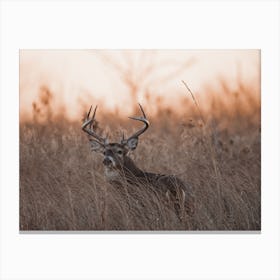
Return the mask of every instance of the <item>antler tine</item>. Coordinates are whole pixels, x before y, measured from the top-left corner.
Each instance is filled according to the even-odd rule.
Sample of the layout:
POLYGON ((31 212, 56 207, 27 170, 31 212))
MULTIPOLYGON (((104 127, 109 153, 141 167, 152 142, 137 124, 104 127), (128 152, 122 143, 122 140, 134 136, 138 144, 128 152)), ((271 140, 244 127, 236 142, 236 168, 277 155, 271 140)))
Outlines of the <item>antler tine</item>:
POLYGON ((142 104, 138 103, 141 111, 143 115, 144 116, 136 117, 129 117, 130 119, 137 120, 143 122, 145 126, 141 129, 128 138, 128 140, 132 138, 137 138, 148 129, 149 125, 149 122, 146 117, 144 110, 141 105, 142 104))
POLYGON ((95 133, 93 130, 93 123, 95 119, 96 109, 97 111, 97 106, 95 107, 94 112, 92 118, 90 118, 90 114, 92 109, 92 104, 88 113, 85 121, 82 126, 83 131, 84 131, 90 135, 91 136, 98 140, 99 143, 103 145, 106 143, 106 138, 103 138, 95 133), (88 127, 89 125, 89 129, 88 127))
MULTIPOLYGON (((97 110, 97 104, 94 110, 92 118, 91 117, 90 127, 91 131, 93 128, 93 123, 95 119, 95 115, 97 110)), ((89 119, 91 108, 92 110, 92 104, 89 112, 88 117, 89 119)))
MULTIPOLYGON (((90 108, 90 109, 87 115, 87 118, 88 120, 92 109, 92 104, 90 108)), ((96 107, 97 107, 97 106, 96 105, 96 107)))
POLYGON ((144 117, 146 120, 146 116, 143 108, 140 103, 138 103, 144 117))

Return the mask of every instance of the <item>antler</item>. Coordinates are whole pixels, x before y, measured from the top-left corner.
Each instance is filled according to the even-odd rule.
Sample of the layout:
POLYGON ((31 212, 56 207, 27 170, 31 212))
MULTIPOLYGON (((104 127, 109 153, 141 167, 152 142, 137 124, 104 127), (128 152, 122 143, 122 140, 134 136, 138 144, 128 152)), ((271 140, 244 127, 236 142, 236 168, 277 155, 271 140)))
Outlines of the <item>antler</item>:
POLYGON ((91 108, 92 110, 92 104, 90 108, 90 109, 84 122, 82 126, 83 131, 84 131, 89 134, 89 135, 94 137, 101 145, 103 145, 107 142, 107 138, 103 138, 95 133, 93 130, 93 123, 95 119, 96 109, 97 111, 97 106, 95 107, 94 112, 92 118, 90 118, 91 108))
POLYGON ((143 115, 144 116, 138 117, 128 117, 131 119, 143 122, 144 123, 144 127, 135 133, 126 140, 126 142, 133 138, 137 138, 147 130, 149 126, 149 122, 146 117, 145 113, 140 103, 138 103, 143 115))

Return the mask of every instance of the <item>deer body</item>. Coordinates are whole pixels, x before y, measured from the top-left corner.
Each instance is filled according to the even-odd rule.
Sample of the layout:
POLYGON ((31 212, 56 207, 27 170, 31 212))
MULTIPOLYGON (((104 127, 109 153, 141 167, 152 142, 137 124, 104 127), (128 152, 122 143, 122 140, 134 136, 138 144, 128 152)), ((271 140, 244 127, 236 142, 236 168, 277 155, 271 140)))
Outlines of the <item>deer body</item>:
POLYGON ((149 184, 157 188, 157 190, 165 193, 169 191, 170 193, 174 195, 176 190, 176 186, 185 189, 185 185, 183 183, 180 179, 173 175, 157 174, 158 173, 146 172, 139 168, 129 156, 124 156, 123 165, 117 165, 116 168, 111 168, 109 161, 107 166, 106 164, 104 172, 106 179, 111 183, 121 183, 125 181, 131 184, 149 184))
MULTIPOLYGON (((122 140, 118 143, 109 143, 107 138, 103 138, 96 134, 93 129, 93 124, 95 119, 96 107, 92 119, 90 116, 91 108, 84 123, 81 128, 90 136, 89 140, 91 144, 92 151, 102 153, 104 157, 103 161, 105 178, 112 184, 121 184, 124 182, 134 185, 144 186, 150 185, 157 191, 165 195, 168 200, 172 200, 175 204, 175 209, 180 209, 182 213, 184 211, 186 193, 190 195, 190 190, 180 179, 175 176, 158 174, 144 171, 138 167, 129 156, 129 152, 137 147, 139 134, 140 135, 145 132, 149 125, 149 123, 140 104, 139 105, 144 117, 131 117, 131 119, 137 120, 142 122, 146 125, 137 132, 127 139, 122 138, 122 140)), ((181 218, 182 215, 177 213, 181 218)))

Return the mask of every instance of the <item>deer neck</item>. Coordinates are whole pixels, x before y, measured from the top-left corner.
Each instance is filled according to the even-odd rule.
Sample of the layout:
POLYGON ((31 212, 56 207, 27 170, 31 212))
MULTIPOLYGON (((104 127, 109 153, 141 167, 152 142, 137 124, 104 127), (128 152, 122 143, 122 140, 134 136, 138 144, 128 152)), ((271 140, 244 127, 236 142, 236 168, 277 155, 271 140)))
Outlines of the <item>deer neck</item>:
POLYGON ((130 177, 132 176, 136 177, 140 177, 144 176, 144 172, 139 168, 138 168, 134 162, 130 157, 126 156, 125 156, 124 160, 124 164, 123 168, 124 174, 126 177, 130 177))
POLYGON ((105 176, 106 178, 109 182, 114 183, 123 182, 124 179, 130 182, 136 181, 135 180, 135 179, 144 177, 145 176, 145 172, 144 172, 139 168, 135 164, 132 159, 125 155, 123 165, 118 167, 117 169, 112 168, 108 167, 105 167, 105 176))

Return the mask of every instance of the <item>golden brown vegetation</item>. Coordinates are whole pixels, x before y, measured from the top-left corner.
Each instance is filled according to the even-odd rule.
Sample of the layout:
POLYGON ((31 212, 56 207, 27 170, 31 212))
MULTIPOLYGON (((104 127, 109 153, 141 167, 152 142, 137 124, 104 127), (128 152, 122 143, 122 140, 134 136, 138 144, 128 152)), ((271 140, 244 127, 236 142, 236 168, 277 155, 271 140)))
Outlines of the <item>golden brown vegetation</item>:
MULTIPOLYGON (((207 106, 201 106, 207 125, 203 124, 190 97, 184 97, 185 112, 181 113, 175 112, 158 104, 158 114, 150 117, 151 127, 145 135, 141 137, 138 147, 132 157, 139 167, 147 171, 159 173, 174 174, 192 186, 196 209, 192 215, 188 215, 184 221, 180 221, 173 210, 162 200, 152 188, 127 185, 117 188, 106 182, 103 175, 102 156, 90 152, 89 141, 81 130, 81 123, 68 121, 61 112, 56 116, 51 109, 52 94, 46 88, 42 88, 40 101, 33 104, 33 121, 20 123, 20 230, 260 230, 261 226, 260 117, 260 96, 253 87, 240 86, 237 91, 232 91, 224 85, 223 90, 218 94, 213 91, 209 92, 207 106)), ((104 114, 101 109, 97 116, 102 126, 109 125, 112 139, 118 139, 119 127, 125 127, 131 132, 133 124, 128 120, 113 114, 104 114)))

